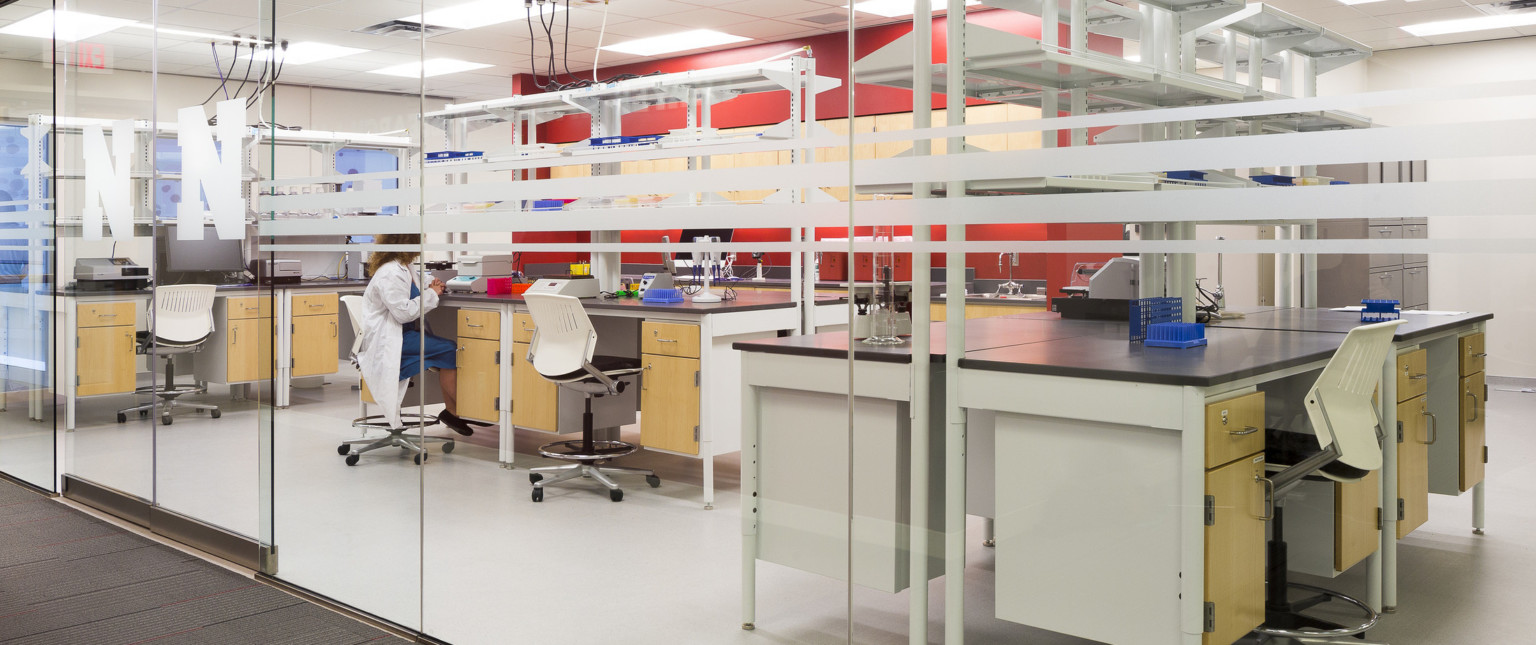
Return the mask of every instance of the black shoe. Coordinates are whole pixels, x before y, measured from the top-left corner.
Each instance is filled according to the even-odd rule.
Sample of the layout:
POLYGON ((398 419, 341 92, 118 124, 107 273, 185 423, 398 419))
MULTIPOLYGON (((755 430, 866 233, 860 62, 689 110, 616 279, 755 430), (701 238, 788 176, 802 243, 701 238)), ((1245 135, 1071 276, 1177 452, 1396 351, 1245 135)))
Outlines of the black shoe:
POLYGON ((444 410, 437 415, 438 420, 453 431, 462 436, 469 436, 473 435, 473 428, 470 427, 467 422, 447 410, 444 410))

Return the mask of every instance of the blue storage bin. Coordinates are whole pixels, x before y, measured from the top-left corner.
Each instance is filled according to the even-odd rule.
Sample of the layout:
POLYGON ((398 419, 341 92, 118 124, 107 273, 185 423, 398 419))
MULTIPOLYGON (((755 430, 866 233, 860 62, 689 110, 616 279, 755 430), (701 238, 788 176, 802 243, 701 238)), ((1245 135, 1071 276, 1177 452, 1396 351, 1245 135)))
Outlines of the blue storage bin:
POLYGON ((1147 329, 1147 336, 1143 343, 1147 346, 1177 348, 1188 348, 1207 344, 1204 325, 1194 323, 1169 322, 1150 324, 1147 329))
POLYGON ((671 288, 652 288, 646 290, 642 295, 642 302, 661 303, 669 303, 682 302, 684 299, 679 289, 671 288))
POLYGON ((1397 320, 1401 318, 1399 300, 1381 299, 1366 299, 1361 301, 1364 308, 1360 311, 1360 320, 1364 323, 1371 323, 1397 320))

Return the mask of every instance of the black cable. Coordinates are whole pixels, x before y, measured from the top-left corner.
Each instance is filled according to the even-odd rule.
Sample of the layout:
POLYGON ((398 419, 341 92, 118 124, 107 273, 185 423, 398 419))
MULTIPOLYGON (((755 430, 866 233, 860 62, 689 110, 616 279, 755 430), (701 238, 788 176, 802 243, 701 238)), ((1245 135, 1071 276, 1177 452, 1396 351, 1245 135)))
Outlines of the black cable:
POLYGON ((286 40, 281 48, 282 58, 277 60, 274 71, 265 89, 258 86, 258 91, 254 93, 246 105, 248 110, 260 97, 273 88, 280 77, 286 62, 286 40))
POLYGON ((553 30, 556 19, 553 11, 551 11, 549 23, 545 23, 542 8, 544 3, 540 2, 540 23, 545 32, 548 48, 547 64, 546 67, 549 79, 557 86, 561 83, 557 77, 555 62, 555 45, 553 39, 553 30))
POLYGON ((525 24, 527 25, 529 37, 529 46, 530 74, 533 78, 533 82, 535 86, 547 91, 548 89, 539 79, 535 59, 536 50, 534 34, 532 24, 532 7, 531 0, 525 3, 525 24))
MULTIPOLYGON (((205 105, 215 97, 219 92, 219 91, 227 86, 227 81, 221 81, 220 86, 215 88, 205 100, 199 105, 205 105)), ((231 62, 229 73, 224 75, 226 79, 232 73, 234 66, 238 59, 238 55, 236 55, 231 62)), ((216 49, 216 43, 210 42, 216 49)), ((216 68, 217 71, 222 68, 216 68)))
MULTIPOLYGON (((238 98, 241 92, 248 82, 250 73, 255 59, 258 55, 257 44, 253 43, 251 46, 251 53, 245 73, 241 83, 234 94, 238 98)), ((237 55, 239 48, 239 44, 237 41, 236 45, 237 55)))
POLYGON ((562 62, 566 75, 575 80, 572 82, 579 82, 582 80, 572 73, 569 68, 569 58, 570 8, 570 0, 566 0, 565 7, 566 18, 565 18, 564 41, 564 52, 562 56, 562 62))

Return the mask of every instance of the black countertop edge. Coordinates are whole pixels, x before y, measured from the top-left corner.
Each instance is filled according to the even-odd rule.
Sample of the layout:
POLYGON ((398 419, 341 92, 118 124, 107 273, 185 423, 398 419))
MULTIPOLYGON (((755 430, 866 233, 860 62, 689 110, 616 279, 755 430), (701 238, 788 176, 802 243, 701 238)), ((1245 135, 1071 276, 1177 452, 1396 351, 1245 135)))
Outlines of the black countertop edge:
MULTIPOLYGON (((1395 334, 1393 338, 1394 342, 1408 342, 1426 336, 1443 332, 1448 328, 1458 327, 1494 319, 1494 314, 1490 312, 1474 314, 1470 313, 1457 316, 1454 323, 1440 324, 1414 328, 1407 332, 1395 334)), ((1270 326, 1252 326, 1212 324, 1208 324, 1205 329, 1210 330, 1230 329, 1237 330, 1253 330, 1290 331, 1304 333, 1322 333, 1347 334, 1348 330, 1299 329, 1278 325, 1270 326)), ((1411 315, 1404 320, 1418 317, 1411 315)))
MULTIPOLYGON (((840 360, 847 359, 849 352, 845 349, 765 344, 760 344, 750 341, 742 341, 731 344, 733 349, 744 352, 774 354, 804 357, 836 359, 840 360)), ((908 352, 888 351, 872 348, 855 351, 855 360, 899 364, 910 364, 912 355, 908 352)), ((944 354, 934 355, 934 362, 943 362, 944 354)))
POLYGON ((1295 358, 1272 362, 1261 367, 1246 368, 1235 372, 1210 376, 1178 375, 1028 363, 962 358, 959 362, 960 369, 1071 377, 1176 386, 1209 387, 1324 360, 1326 355, 1295 358))
MULTIPOLYGON (((1444 331, 1444 327, 1430 327, 1428 328, 1418 329, 1405 333, 1394 336, 1394 341, 1399 342, 1404 342, 1444 331)), ((1471 318, 1458 320, 1454 326, 1459 326, 1491 320, 1494 317, 1492 313, 1474 314, 1471 318)))
MULTIPOLYGON (((711 313, 730 313, 792 308, 797 305, 794 301, 784 301, 735 304, 731 301, 698 305, 689 302, 648 304, 642 302, 631 304, 611 300, 583 298, 582 303, 584 307, 592 310, 656 312, 663 313, 670 312, 675 313, 680 312, 706 314, 711 313)), ((477 293, 475 294, 445 294, 439 301, 444 304, 469 303, 502 304, 507 302, 520 303, 524 299, 515 295, 490 295, 477 293)), ((840 304, 842 300, 831 298, 823 298, 816 305, 840 304)))

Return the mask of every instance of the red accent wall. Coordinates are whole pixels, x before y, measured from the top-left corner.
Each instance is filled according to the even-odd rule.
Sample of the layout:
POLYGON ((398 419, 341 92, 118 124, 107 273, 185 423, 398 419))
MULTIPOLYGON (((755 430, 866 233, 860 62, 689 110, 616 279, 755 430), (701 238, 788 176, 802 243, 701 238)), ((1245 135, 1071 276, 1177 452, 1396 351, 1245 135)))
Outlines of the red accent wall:
MULTIPOLYGON (((618 74, 672 73, 753 62, 804 46, 811 46, 818 74, 838 78, 847 83, 848 63, 847 33, 837 33, 600 69, 603 79, 618 74)), ((970 240, 1121 239, 1120 225, 1088 225, 998 224, 968 227, 970 240)), ((771 125, 788 119, 787 91, 746 95, 713 106, 713 126, 723 128, 771 125)), ((1051 294, 1066 283, 1072 264, 1081 261, 1101 261, 1111 256, 1023 254, 1014 272, 1015 279, 1047 279, 1051 294)), ((911 112, 911 91, 861 83, 856 91, 854 111, 857 116, 911 112)), ((676 102, 624 115, 624 135, 660 134, 685 125, 686 108, 676 102)), ((987 10, 968 13, 968 22, 1033 38, 1040 38, 1041 24, 1039 17, 1006 10, 987 10)), ((575 114, 538 126, 538 141, 560 143, 579 140, 590 136, 590 117, 575 114)), ((861 29, 856 33, 855 60, 869 54, 912 30, 911 21, 861 29)), ((816 119, 842 119, 849 114, 845 91, 841 88, 817 96, 816 119)), ((968 254, 967 263, 981 279, 1006 279, 1008 270, 998 268, 996 254, 968 254)), ((736 229, 734 242, 789 241, 787 229, 736 229)), ((589 233, 531 233, 514 235, 514 242, 587 242, 589 233)), ((623 242, 659 242, 664 234, 677 241, 680 229, 624 231, 623 242)), ((524 263, 578 261, 586 259, 586 253, 526 253, 524 263)), ((1118 56, 1123 51, 1120 39, 1089 34, 1089 49, 1118 56)), ((934 62, 945 62, 945 18, 935 18, 933 28, 934 62)), ((624 263, 660 263, 660 253, 624 253, 624 263)), ((846 237, 846 228, 817 228, 816 239, 846 237)), ((525 74, 514 79, 514 87, 536 93, 535 79, 525 74)), ((764 262, 771 266, 788 266, 788 253, 768 253, 764 262)), ((738 259, 739 275, 752 265, 749 254, 738 259)), ((935 93, 931 103, 936 110, 944 108, 944 95, 935 93)), ((1069 145, 1069 132, 1059 133, 1060 146, 1069 145)), ((1068 27, 1061 25, 1060 42, 1069 40, 1068 27)), ((936 227, 934 239, 944 240, 943 227, 936 227)), ((944 266, 941 253, 933 257, 934 266, 944 266)), ((897 235, 910 235, 910 227, 901 227, 897 235)), ((590 76, 590 70, 575 73, 577 77, 590 76)), ((968 105, 985 104, 978 100, 968 100, 968 105)), ((1089 141, 1102 130, 1091 130, 1089 141)), ((547 178, 547 169, 538 174, 547 178)))

